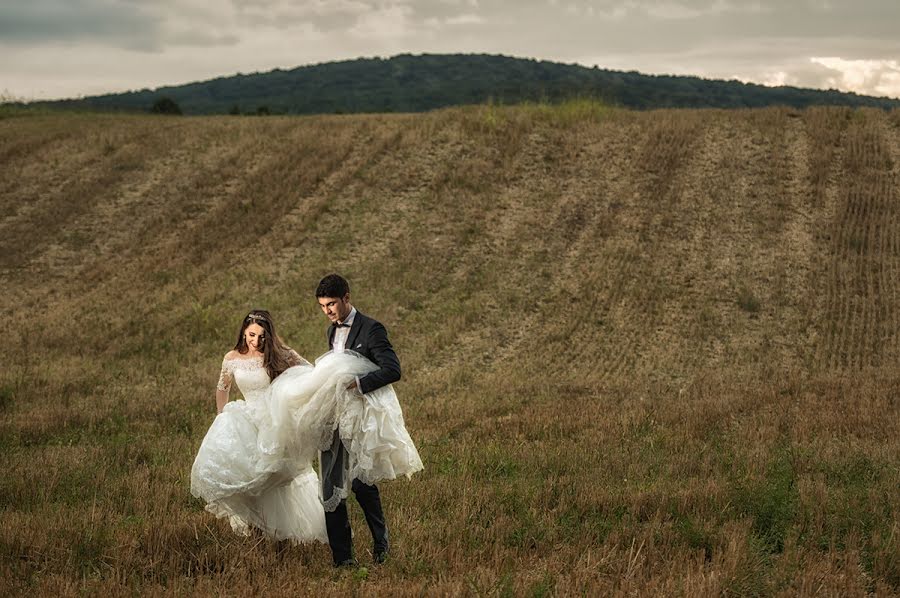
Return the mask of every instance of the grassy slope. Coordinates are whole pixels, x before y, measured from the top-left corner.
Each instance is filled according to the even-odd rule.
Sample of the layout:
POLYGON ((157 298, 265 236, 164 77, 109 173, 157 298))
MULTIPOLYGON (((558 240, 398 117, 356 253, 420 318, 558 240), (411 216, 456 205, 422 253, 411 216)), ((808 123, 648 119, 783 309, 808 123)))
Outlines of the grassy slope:
MULTIPOLYGON (((645 592, 691 594, 814 593, 820 586, 846 595, 900 592, 900 408, 896 402, 900 273, 900 114, 846 109, 629 112, 571 103, 562 107, 474 108, 419 115, 293 118, 188 118, 37 115, 0 120, 0 275, 6 331, 0 376, 0 586, 45 593, 203 591, 249 592, 548 594, 645 592), (213 385, 240 318, 252 305, 272 309, 289 344, 311 359, 324 350, 324 325, 311 294, 320 276, 335 269, 351 279, 356 304, 387 324, 406 373, 397 390, 428 470, 412 480, 383 486, 394 543, 393 562, 368 574, 334 573, 325 546, 285 548, 236 537, 188 494, 191 461, 213 414, 213 385)), ((354 503, 357 551, 366 563, 369 537, 354 503)))

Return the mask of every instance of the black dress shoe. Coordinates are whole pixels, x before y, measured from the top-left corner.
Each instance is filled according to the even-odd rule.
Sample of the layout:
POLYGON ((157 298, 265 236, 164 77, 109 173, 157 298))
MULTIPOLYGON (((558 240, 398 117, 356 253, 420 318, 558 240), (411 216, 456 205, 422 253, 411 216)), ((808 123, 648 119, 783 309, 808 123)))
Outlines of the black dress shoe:
POLYGON ((382 565, 387 561, 389 553, 387 549, 382 550, 378 550, 374 551, 373 556, 373 560, 374 564, 378 565, 382 565))
POLYGON ((350 558, 334 564, 335 568, 348 568, 357 567, 359 562, 354 558, 350 558))

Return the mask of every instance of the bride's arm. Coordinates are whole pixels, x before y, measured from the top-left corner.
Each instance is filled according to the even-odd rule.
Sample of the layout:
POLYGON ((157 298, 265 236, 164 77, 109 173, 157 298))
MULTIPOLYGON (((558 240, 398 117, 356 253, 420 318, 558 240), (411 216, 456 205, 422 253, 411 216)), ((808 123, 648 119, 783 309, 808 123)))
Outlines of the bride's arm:
POLYGON ((229 399, 229 392, 226 390, 217 389, 216 394, 216 399, 217 413, 222 413, 224 406, 228 403, 229 399))
POLYGON ((298 354, 296 351, 289 347, 286 347, 288 353, 287 356, 288 363, 292 366, 301 365, 311 365, 311 363, 307 360, 298 354))
POLYGON ((216 399, 217 413, 222 413, 223 410, 229 399, 230 390, 233 379, 233 373, 226 358, 223 362, 222 367, 216 389, 216 399))

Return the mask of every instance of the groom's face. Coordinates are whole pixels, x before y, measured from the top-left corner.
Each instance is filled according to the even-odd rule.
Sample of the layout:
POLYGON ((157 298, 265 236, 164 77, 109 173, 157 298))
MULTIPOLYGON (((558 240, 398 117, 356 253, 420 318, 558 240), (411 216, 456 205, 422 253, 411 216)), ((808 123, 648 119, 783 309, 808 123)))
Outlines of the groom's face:
POLYGON ((349 314, 352 308, 350 302, 350 296, 348 292, 343 298, 327 297, 322 297, 318 298, 318 302, 323 312, 332 323, 337 322, 342 322, 349 314))

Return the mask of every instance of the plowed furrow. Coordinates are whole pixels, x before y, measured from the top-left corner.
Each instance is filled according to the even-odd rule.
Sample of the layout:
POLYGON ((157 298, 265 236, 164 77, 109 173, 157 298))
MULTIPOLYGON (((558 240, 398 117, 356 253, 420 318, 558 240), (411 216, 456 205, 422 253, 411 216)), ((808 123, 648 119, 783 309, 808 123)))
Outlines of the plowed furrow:
POLYGON ((895 217, 895 195, 891 173, 894 163, 878 114, 867 114, 868 121, 848 128, 842 171, 840 201, 833 226, 832 242, 829 251, 833 259, 825 317, 826 326, 835 332, 827 335, 827 364, 834 368, 858 369, 882 365, 884 358, 892 353, 896 342, 896 330, 884 324, 893 320, 892 313, 896 311, 897 282, 893 275, 898 222, 895 217))

